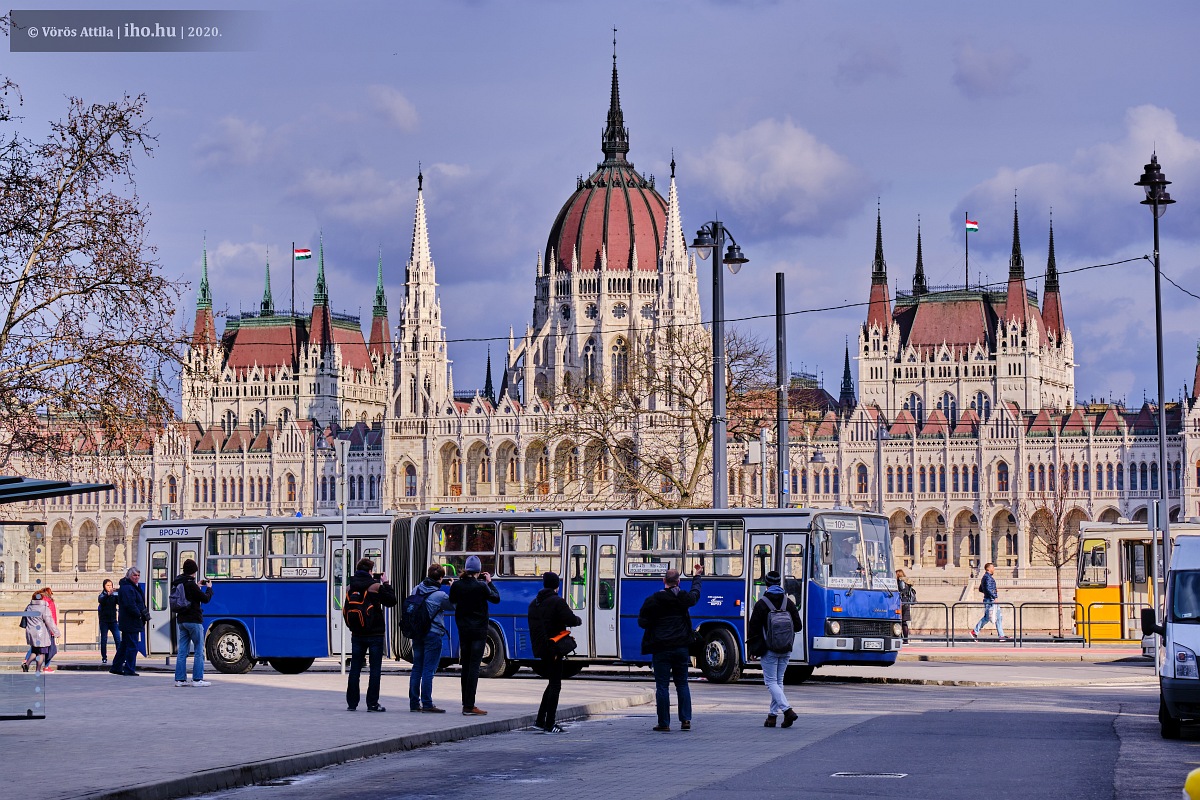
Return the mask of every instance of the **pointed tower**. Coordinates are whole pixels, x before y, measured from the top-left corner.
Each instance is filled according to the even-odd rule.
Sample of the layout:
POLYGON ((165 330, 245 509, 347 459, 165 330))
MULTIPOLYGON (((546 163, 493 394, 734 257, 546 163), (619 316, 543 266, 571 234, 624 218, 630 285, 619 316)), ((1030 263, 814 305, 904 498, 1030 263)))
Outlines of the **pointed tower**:
POLYGON ((913 281, 913 297, 919 297, 928 293, 925 272, 923 263, 922 244, 920 223, 918 219, 917 250, 916 263, 913 281))
POLYGON ((207 268, 207 250, 205 244, 202 261, 202 275, 197 298, 197 306, 193 332, 186 357, 188 365, 181 378, 181 408, 184 420, 207 426, 213 424, 214 414, 212 399, 214 395, 212 388, 219 383, 223 357, 223 351, 217 340, 207 268))
POLYGON ((605 158, 605 163, 613 163, 624 162, 629 149, 629 134, 623 120, 623 113, 620 105, 617 60, 614 40, 613 66, 611 82, 610 105, 607 117, 607 125, 602 137, 602 148, 605 158))
POLYGON ((1058 275, 1056 266, 1053 224, 1051 219, 1049 238, 1049 248, 1042 311, 1042 318, 1048 334, 1053 337, 1057 343, 1061 344, 1065 337, 1066 329, 1061 300, 1058 275))
POLYGON ((309 348, 317 351, 314 355, 319 358, 327 348, 331 348, 334 342, 328 292, 324 269, 323 232, 320 237, 319 252, 319 265, 314 292, 310 326, 309 348))
POLYGON ((839 397, 839 405, 844 415, 847 414, 854 409, 856 402, 853 380, 851 374, 848 341, 845 348, 844 368, 839 397))
POLYGON ((274 309, 271 289, 269 259, 269 253, 266 262, 264 294, 260 306, 260 316, 265 317, 269 317, 274 315, 274 309))
POLYGON ((1024 264, 1020 241, 1018 211, 1014 200, 1013 240, 1007 293, 1006 297, 1005 322, 1016 322, 1024 331, 1029 323, 1028 303, 1025 282, 1024 264))
POLYGON ((1193 384, 1192 395, 1193 400, 1200 398, 1200 342, 1197 343, 1197 355, 1195 372, 1193 384))
POLYGON ((485 379, 482 393, 482 397, 494 406, 496 401, 492 377, 492 370, 490 352, 490 345, 487 352, 485 379))
POLYGON ((866 325, 867 329, 877 328, 883 332, 885 337, 891 323, 891 314, 890 299, 888 294, 886 264, 883 254, 881 223, 881 211, 877 209, 877 224, 875 248, 875 253, 872 265, 872 277, 867 320, 866 325))
POLYGON ((676 165, 673 156, 670 165, 671 171, 663 246, 659 260, 660 282, 660 293, 658 297, 658 323, 662 326, 674 324, 688 324, 701 318, 694 259, 688 251, 683 230, 675 173, 676 165))
POLYGON ((215 331, 215 326, 207 267, 207 250, 205 245, 203 251, 202 276, 197 299, 197 307, 192 340, 192 348, 210 348, 215 347, 217 341, 215 331))
POLYGON ((378 358, 379 363, 383 363, 387 359, 390 349, 388 339, 389 325, 387 303, 383 285, 382 266, 382 254, 380 249, 377 271, 377 283, 372 314, 372 322, 368 347, 370 353, 378 358))

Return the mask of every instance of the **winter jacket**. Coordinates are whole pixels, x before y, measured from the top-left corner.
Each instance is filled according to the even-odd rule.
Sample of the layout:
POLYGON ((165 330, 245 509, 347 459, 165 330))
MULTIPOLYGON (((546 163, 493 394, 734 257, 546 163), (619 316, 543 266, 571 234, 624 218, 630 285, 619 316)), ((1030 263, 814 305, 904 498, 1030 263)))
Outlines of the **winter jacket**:
POLYGON ((905 580, 901 579, 898 582, 898 592, 901 600, 902 620, 906 622, 911 621, 911 604, 916 601, 916 591, 914 587, 905 580))
POLYGON ((141 588, 125 576, 120 580, 118 592, 118 627, 123 634, 136 634, 142 631, 145 623, 149 616, 141 588))
POLYGON ((685 592, 679 587, 665 588, 650 595, 642 605, 638 618, 638 625, 645 630, 641 647, 643 654, 651 654, 690 646, 694 631, 688 610, 699 601, 702 579, 699 575, 693 577, 689 591, 685 592))
POLYGON ((489 614, 488 603, 499 603, 500 595, 494 583, 480 580, 472 575, 466 575, 452 584, 448 595, 455 608, 455 618, 459 636, 479 639, 485 637, 488 626, 489 614))
POLYGON ((117 613, 118 597, 117 592, 107 593, 102 591, 98 596, 98 621, 101 623, 113 623, 117 621, 117 613))
POLYGON ((189 603, 188 608, 175 614, 176 621, 180 623, 194 623, 203 624, 203 613, 200 604, 207 603, 212 599, 213 591, 212 586, 200 587, 195 579, 194 575, 181 574, 172 580, 171 587, 172 592, 181 583, 186 583, 185 590, 185 596, 189 603))
POLYGON ((779 585, 769 586, 755 604, 747 628, 747 651, 752 655, 760 657, 766 653, 765 628, 769 612, 778 610, 781 601, 786 603, 786 607, 792 618, 793 632, 802 631, 802 624, 797 607, 790 596, 779 585))
POLYGON ((441 585, 427 578, 417 587, 426 597, 431 623, 430 632, 443 636, 447 636, 447 630, 445 626, 445 611, 454 611, 454 606, 450 601, 448 594, 441 585))
POLYGON ((543 588, 529 605, 527 616, 529 627, 530 642, 535 658, 550 658, 554 655, 548 648, 550 638, 574 626, 582 625, 582 621, 573 613, 564 599, 558 594, 556 589, 543 588))
POLYGON ((60 636, 59 629, 53 618, 48 604, 45 599, 32 601, 25 607, 25 614, 35 614, 35 616, 25 616, 25 631, 28 647, 48 647, 52 645, 54 637, 60 636))
POLYGON ((993 575, 985 571, 982 576, 981 585, 984 603, 994 603, 998 596, 997 585, 993 575))
POLYGON ((398 601, 394 588, 388 583, 381 583, 368 570, 357 570, 348 583, 348 592, 365 591, 368 603, 366 628, 361 632, 351 634, 355 637, 376 637, 385 635, 385 616, 381 607, 395 607, 398 601), (377 587, 372 591, 371 586, 377 587))

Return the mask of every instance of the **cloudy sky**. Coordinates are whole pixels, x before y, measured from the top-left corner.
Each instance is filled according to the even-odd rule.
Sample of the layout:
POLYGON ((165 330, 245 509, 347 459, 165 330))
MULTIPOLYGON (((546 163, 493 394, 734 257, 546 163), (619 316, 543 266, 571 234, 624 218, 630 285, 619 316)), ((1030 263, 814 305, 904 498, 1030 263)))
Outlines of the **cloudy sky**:
MULTIPOLYGON (((393 323, 411 238, 418 163, 423 166, 431 241, 458 390, 481 386, 488 343, 499 363, 510 327, 521 333, 532 315, 534 265, 559 207, 597 163, 608 100, 614 24, 631 161, 664 186, 674 151, 686 234, 719 214, 752 261, 724 284, 730 319, 773 313, 775 272, 786 274, 788 311, 788 347, 792 368, 820 372, 836 395, 846 338, 854 339, 865 313, 867 300, 877 201, 882 210, 885 253, 892 287, 910 288, 919 216, 928 281, 940 285, 962 282, 964 211, 981 225, 970 241, 970 280, 1005 280, 1015 194, 1019 203, 1027 273, 1040 296, 1051 210, 1067 322, 1075 337, 1079 399, 1115 397, 1134 405, 1155 394, 1153 270, 1147 261, 1084 270, 1152 252, 1151 218, 1134 183, 1155 148, 1177 202, 1162 219, 1163 274, 1200 295, 1200 120, 1199 6, 1193 2, 1007 2, 995 5, 954 2, 579 2, 426 0, 422 2, 261 2, 265 23, 253 51, 237 53, 3 54, 0 71, 21 85, 25 133, 40 136, 46 120, 62 116, 67 95, 98 101, 145 92, 159 146, 138 168, 138 190, 152 212, 150 235, 166 272, 193 281, 183 309, 191 318, 205 235, 215 306, 232 314, 257 307, 269 252, 276 307, 287 306, 290 243, 316 248, 322 232, 334 309, 369 316, 380 250, 393 323)), ((1193 382, 1200 300, 1164 281, 1167 396, 1172 399, 1193 382)), ((297 264, 296 305, 310 307, 316 260, 297 264)), ((771 343, 773 321, 744 322, 771 343)), ((704 262, 700 283, 706 309, 711 278, 704 262)))

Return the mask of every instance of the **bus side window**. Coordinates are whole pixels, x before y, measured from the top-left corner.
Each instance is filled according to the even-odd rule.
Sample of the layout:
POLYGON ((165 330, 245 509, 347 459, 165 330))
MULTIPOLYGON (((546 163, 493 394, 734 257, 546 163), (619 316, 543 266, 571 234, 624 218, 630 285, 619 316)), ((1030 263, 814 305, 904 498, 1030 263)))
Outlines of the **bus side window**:
POLYGON ((1107 587, 1107 574, 1106 541, 1102 539, 1084 539, 1080 549, 1078 585, 1082 587, 1107 587))
POLYGON ((598 593, 597 606, 599 610, 611 610, 615 607, 617 555, 616 547, 612 545, 602 545, 599 550, 598 569, 598 593))
POLYGON ((1148 544, 1140 542, 1130 544, 1127 561, 1128 569, 1127 580, 1132 583, 1147 583, 1147 556, 1148 544))
POLYGON ((169 585, 171 578, 168 567, 168 561, 169 557, 167 551, 154 551, 151 556, 150 592, 151 610, 158 611, 166 610, 169 591, 169 585))
POLYGON ((772 546, 768 544, 759 544, 754 547, 752 561, 751 607, 762 595, 766 588, 764 580, 765 575, 773 569, 772 546))

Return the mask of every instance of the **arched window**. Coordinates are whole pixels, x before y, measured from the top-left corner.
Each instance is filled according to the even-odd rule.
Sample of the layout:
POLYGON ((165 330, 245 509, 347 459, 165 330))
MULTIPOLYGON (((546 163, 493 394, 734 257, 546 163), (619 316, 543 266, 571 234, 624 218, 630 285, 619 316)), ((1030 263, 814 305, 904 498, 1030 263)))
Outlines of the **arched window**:
POLYGON ((906 492, 911 495, 914 491, 913 470, 911 466, 906 468, 906 492))
POLYGON ((320 500, 325 503, 328 499, 328 483, 327 476, 322 475, 320 479, 320 500))
POLYGON ((868 472, 866 466, 861 464, 857 468, 857 491, 859 494, 868 492, 868 472))
POLYGON ((1159 489, 1159 467, 1157 462, 1151 462, 1150 467, 1150 490, 1154 491, 1159 489))
POLYGON ((977 392, 971 406, 976 409, 981 421, 986 422, 990 419, 991 407, 990 396, 983 392, 977 392))
POLYGON ((1113 465, 1109 463, 1105 465, 1105 471, 1106 487, 1109 491, 1114 489, 1114 484, 1113 465))
POLYGON ((376 498, 376 476, 371 475, 368 482, 369 494, 368 499, 373 502, 376 498))
POLYGON ((194 502, 198 503, 201 501, 200 486, 200 480, 197 476, 194 480, 193 494, 194 502))
POLYGON ((957 401, 953 394, 946 391, 939 402, 939 408, 941 408, 951 426, 957 425, 957 401))
POLYGON ((956 493, 960 491, 959 473, 959 469, 957 465, 952 465, 951 471, 952 491, 956 493))
POLYGON ((365 476, 359 475, 357 479, 358 498, 361 502, 365 497, 364 490, 365 480, 365 476))
POLYGON ((286 498, 288 502, 296 502, 296 481, 294 475, 289 473, 286 478, 286 498))
POLYGON ((1045 465, 1039 464, 1037 468, 1038 479, 1037 480, 1037 490, 1042 492, 1046 491, 1046 470, 1045 465))
MULTIPOLYGON (((415 466, 411 464, 406 465, 404 473, 405 477, 405 496, 414 498, 417 494, 417 476, 415 466)), ((512 462, 515 463, 515 458, 512 462)))
POLYGON ((1140 488, 1144 491, 1149 488, 1148 471, 1148 466, 1146 462, 1142 462, 1140 466, 1140 488))
POLYGON ((793 470, 791 473, 791 490, 792 494, 800 494, 800 476, 801 470, 793 470))
POLYGON ((800 470, 800 489, 801 493, 806 494, 808 493, 808 472, 805 468, 805 470, 800 470))
POLYGON ((1033 464, 1028 465, 1028 483, 1027 490, 1031 492, 1035 491, 1036 482, 1035 481, 1035 468, 1033 464))
POLYGON ((594 338, 589 338, 583 349, 583 368, 585 385, 591 386, 596 382, 598 374, 597 369, 596 343, 594 338))
POLYGON ((1081 470, 1082 474, 1082 481, 1081 485, 1083 491, 1090 491, 1090 466, 1088 463, 1084 463, 1081 470))
POLYGON ((176 479, 174 476, 170 476, 167 481, 168 487, 168 504, 176 504, 178 501, 178 492, 176 479))
POLYGON ((1124 490, 1124 467, 1123 463, 1118 463, 1116 466, 1116 489, 1119 491, 1124 490))
POLYGON ((997 464, 996 472, 997 484, 997 490, 1000 492, 1009 492, 1009 470, 1008 465, 1002 461, 997 464))
POLYGON ((629 375, 629 355, 627 342, 623 338, 619 338, 613 343, 611 352, 612 358, 612 380, 614 389, 620 389, 627 386, 629 375))
POLYGON ((944 466, 939 466, 938 471, 938 479, 939 483, 938 487, 938 491, 942 493, 946 493, 946 470, 944 466))
POLYGON ((927 489, 926 478, 926 470, 924 466, 920 466, 919 469, 919 491, 922 493, 926 493, 927 489))
POLYGON ((1078 464, 1071 464, 1071 487, 1073 491, 1079 491, 1080 487, 1080 472, 1078 464))
POLYGON ((978 477, 978 468, 975 466, 971 466, 971 491, 977 493, 979 492, 978 477))
POLYGON ((823 490, 826 494, 830 493, 831 484, 830 481, 830 472, 828 468, 823 470, 823 490))
POLYGON ((924 420, 924 410, 923 401, 920 395, 913 392, 905 402, 903 407, 909 411, 918 425, 923 424, 924 420))
POLYGON ((887 491, 889 494, 894 492, 894 469, 890 466, 886 469, 887 491))
POLYGON ((833 494, 840 494, 839 475, 839 470, 836 466, 832 471, 833 483, 833 494))
MULTIPOLYGON (((265 499, 267 503, 271 503, 271 482, 268 480, 265 484, 265 499)), ((264 486, 263 479, 259 478, 259 486, 260 498, 263 494, 264 486)))
POLYGON ((221 480, 221 502, 224 503, 228 502, 228 492, 227 479, 223 477, 221 480))

